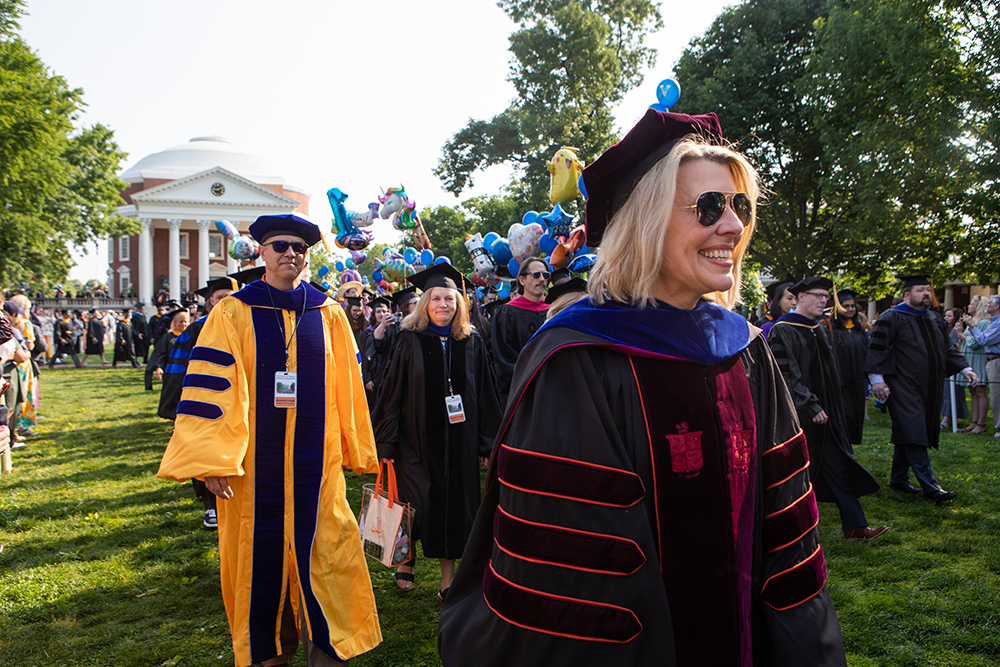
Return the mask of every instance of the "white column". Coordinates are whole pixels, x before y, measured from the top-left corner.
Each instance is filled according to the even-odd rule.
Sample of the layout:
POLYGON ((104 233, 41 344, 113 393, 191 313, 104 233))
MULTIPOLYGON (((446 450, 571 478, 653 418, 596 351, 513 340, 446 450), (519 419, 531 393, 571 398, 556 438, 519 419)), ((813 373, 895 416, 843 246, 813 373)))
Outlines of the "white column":
POLYGON ((209 263, 209 231, 212 221, 208 220, 198 220, 199 236, 198 278, 199 283, 195 288, 200 288, 205 286, 209 279, 210 268, 209 263))
POLYGON ((155 310, 152 306, 154 284, 154 272, 152 246, 153 222, 152 218, 139 218, 142 225, 139 235, 139 298, 144 304, 144 311, 152 314, 155 310), (145 311, 146 307, 151 310, 145 311))
POLYGON ((945 285, 944 306, 945 311, 954 307, 954 285, 945 285))
POLYGON ((179 253, 180 247, 180 230, 182 219, 168 219, 169 231, 169 297, 171 300, 180 301, 180 258, 179 253))
POLYGON ((870 322, 874 322, 876 318, 877 314, 877 308, 876 301, 873 297, 869 297, 868 308, 867 316, 870 322))

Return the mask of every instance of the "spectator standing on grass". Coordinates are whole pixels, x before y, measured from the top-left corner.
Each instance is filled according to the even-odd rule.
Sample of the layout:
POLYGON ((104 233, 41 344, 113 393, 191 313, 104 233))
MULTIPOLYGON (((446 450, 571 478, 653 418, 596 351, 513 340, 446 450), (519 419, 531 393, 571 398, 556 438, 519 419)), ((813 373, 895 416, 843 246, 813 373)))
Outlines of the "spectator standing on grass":
MULTIPOLYGON (((6 397, 6 391, 4 396, 0 398, 0 474, 9 474, 12 470, 11 446, 12 442, 9 424, 9 412, 5 401, 6 397)), ((14 340, 13 327, 4 316, 0 313, 0 367, 3 367, 15 357, 17 347, 10 342, 14 340)))
POLYGON ((181 481, 198 476, 218 498, 219 549, 223 598, 229 620, 237 667, 258 663, 268 666, 289 664, 301 636, 308 666, 332 666, 374 648, 382 641, 373 592, 356 520, 346 497, 345 467, 358 474, 377 472, 378 463, 361 376, 359 354, 343 308, 301 279, 309 247, 321 240, 319 226, 294 214, 259 217, 248 229, 260 246, 266 274, 214 307, 192 352, 173 433, 157 475, 181 481))
POLYGON ((15 437, 30 437, 38 434, 33 430, 37 424, 37 376, 30 356, 34 345, 34 333, 26 314, 14 300, 3 303, 3 310, 15 332, 15 337, 20 340, 23 354, 20 354, 13 364, 10 374, 12 385, 11 391, 17 393, 10 426, 14 429, 15 437))
POLYGON ((931 468, 928 448, 938 448, 940 427, 939 414, 942 398, 944 377, 961 372, 974 388, 980 381, 959 351, 951 344, 944 318, 931 309, 933 292, 928 274, 899 276, 902 287, 902 302, 879 316, 874 325, 865 368, 875 397, 886 404, 892 420, 891 441, 894 448, 889 488, 905 493, 923 494, 925 499, 939 502, 956 498, 956 492, 943 490, 931 468), (909 483, 909 471, 911 467, 920 485, 919 489, 909 483))
MULTIPOLYGON (((944 311, 943 316, 948 328, 950 344, 961 352, 965 338, 965 328, 962 318, 962 312, 957 307, 944 311)), ((943 396, 941 430, 950 429, 952 424, 951 403, 951 390, 953 378, 945 378, 943 396)), ((965 419, 969 417, 965 394, 965 382, 955 382, 954 385, 956 408, 957 414, 954 419, 965 419)), ((964 431, 970 431, 975 427, 978 420, 974 420, 964 431)), ((975 310, 974 306, 970 305, 970 309, 975 310)), ((977 302, 978 296, 973 302, 977 302)))
MULTIPOLYGON (((977 343, 983 347, 985 352, 987 378, 989 385, 989 392, 995 432, 993 438, 1000 438, 1000 295, 990 295, 987 305, 987 313, 990 318, 988 326, 982 330, 977 327, 970 326, 967 335, 973 337, 977 343)), ((966 322, 971 322, 972 318, 966 315, 966 322)), ((986 414, 985 409, 982 413, 983 422, 986 414)))
MULTIPOLYGON (((965 356, 973 370, 982 381, 980 385, 970 388, 972 411, 972 423, 965 431, 972 434, 986 433, 986 421, 990 404, 987 386, 987 360, 988 354, 984 346, 976 338, 974 331, 983 332, 988 328, 991 321, 989 310, 990 299, 980 297, 975 302, 975 308, 970 304, 968 315, 962 318, 958 325, 963 326, 965 330, 961 338, 960 352, 965 356)), ((961 380, 960 385, 968 384, 961 380)))
POLYGON ((46 342, 45 361, 47 362, 51 359, 55 352, 54 339, 54 327, 56 320, 54 309, 38 309, 38 316, 41 327, 42 334, 46 342))

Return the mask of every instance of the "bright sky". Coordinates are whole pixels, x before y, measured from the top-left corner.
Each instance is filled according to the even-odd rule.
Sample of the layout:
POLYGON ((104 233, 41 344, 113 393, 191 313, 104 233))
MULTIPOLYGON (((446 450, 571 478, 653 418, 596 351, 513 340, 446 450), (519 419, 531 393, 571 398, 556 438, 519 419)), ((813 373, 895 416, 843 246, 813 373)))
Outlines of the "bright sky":
MULTIPOLYGON (((419 206, 454 205, 471 196, 494 193, 507 181, 509 171, 499 166, 476 178, 475 187, 456 200, 432 173, 445 142, 471 118, 488 119, 509 106, 515 91, 508 81, 508 37, 516 26, 490 0, 375 0, 363 3, 338 0, 177 0, 167 3, 130 0, 28 0, 28 16, 21 21, 21 34, 53 71, 84 92, 83 126, 101 122, 114 130, 117 143, 128 154, 123 171, 145 156, 203 135, 219 135, 283 168, 289 182, 311 192, 310 218, 326 227, 332 215, 324 193, 333 186, 349 194, 348 209, 362 210, 384 188, 402 183, 419 206)), ((640 89, 631 92, 617 111, 620 129, 628 129, 655 100, 655 85, 667 76, 691 38, 702 34, 730 0, 701 0, 663 6, 665 28, 646 42, 659 51, 658 63, 640 89)), ((78 258, 72 279, 105 278, 106 243, 78 258)))

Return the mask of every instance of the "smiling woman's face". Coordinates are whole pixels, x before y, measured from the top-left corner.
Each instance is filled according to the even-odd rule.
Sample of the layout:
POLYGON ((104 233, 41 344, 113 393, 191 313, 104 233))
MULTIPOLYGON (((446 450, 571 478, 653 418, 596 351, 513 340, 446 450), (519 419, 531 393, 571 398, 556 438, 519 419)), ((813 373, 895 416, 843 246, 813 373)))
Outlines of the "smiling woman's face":
POLYGON ((734 268, 733 253, 743 234, 744 226, 732 210, 729 200, 722 218, 711 227, 703 227, 697 220, 697 209, 684 207, 694 204, 702 193, 710 191, 733 193, 737 191, 732 174, 727 166, 703 159, 695 159, 683 163, 678 170, 676 193, 663 246, 664 259, 654 294, 658 299, 679 308, 692 309, 704 293, 728 291, 734 284, 734 268))

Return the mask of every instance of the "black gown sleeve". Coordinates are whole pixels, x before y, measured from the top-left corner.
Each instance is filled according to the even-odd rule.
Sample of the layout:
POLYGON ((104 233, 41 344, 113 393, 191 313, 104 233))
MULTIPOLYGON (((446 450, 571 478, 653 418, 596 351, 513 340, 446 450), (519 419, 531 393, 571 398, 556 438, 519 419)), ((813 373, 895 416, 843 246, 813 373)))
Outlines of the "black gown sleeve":
POLYGON ((420 353, 412 336, 400 336, 393 347, 377 400, 371 417, 378 454, 380 458, 396 458, 399 450, 402 434, 401 415, 404 405, 411 405, 413 400, 412 390, 418 380, 413 377, 413 369, 412 356, 420 353))
POLYGON ((895 314, 890 311, 879 317, 873 324, 872 334, 864 367, 864 372, 867 376, 871 374, 888 375, 896 373, 894 356, 892 351, 896 330, 895 314))
POLYGON ((501 403, 501 409, 505 408, 519 354, 521 350, 518 346, 518 327, 514 307, 504 305, 497 310, 491 323, 490 343, 498 393, 501 403))
POLYGON ((801 361, 804 350, 804 342, 802 336, 794 325, 779 323, 772 328, 767 340, 784 381, 798 411, 811 417, 815 416, 823 410, 818 398, 807 386, 801 361))

